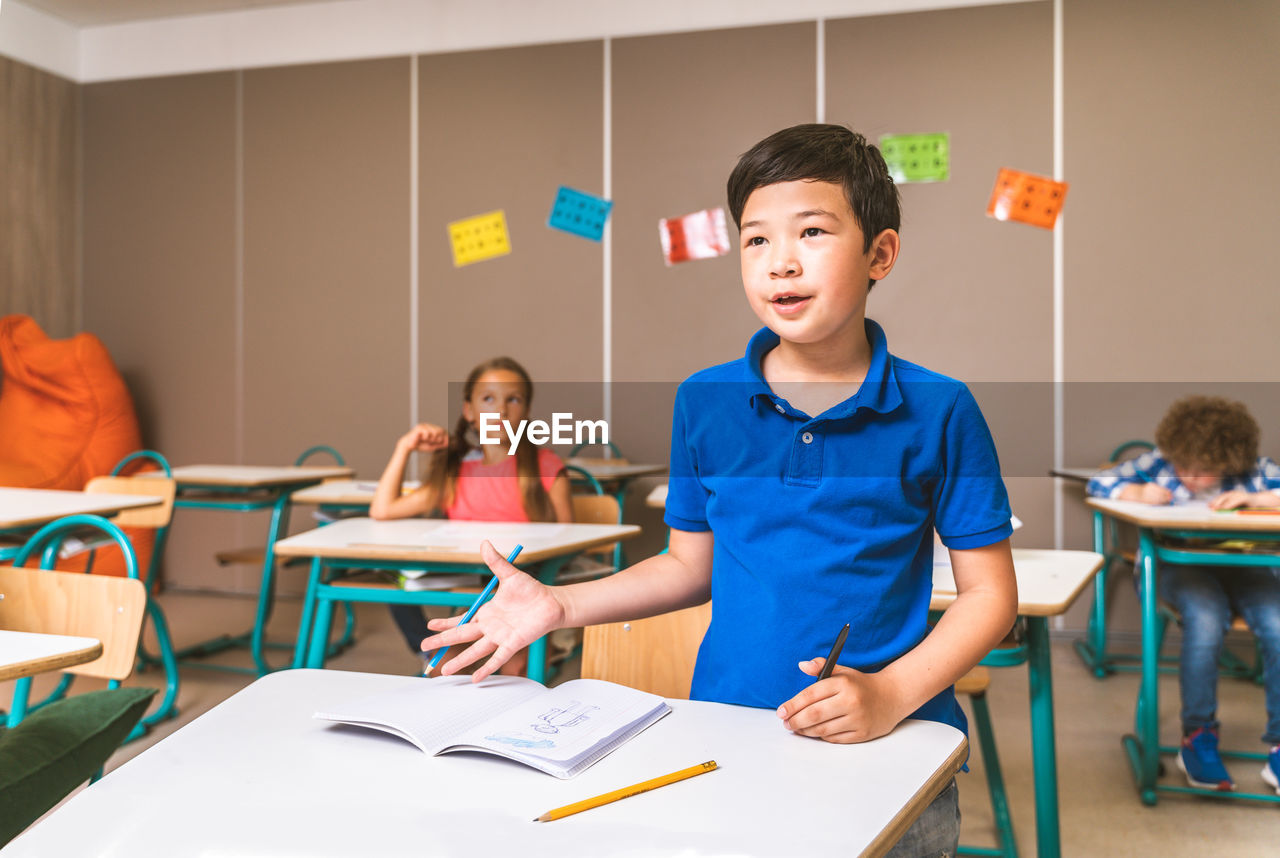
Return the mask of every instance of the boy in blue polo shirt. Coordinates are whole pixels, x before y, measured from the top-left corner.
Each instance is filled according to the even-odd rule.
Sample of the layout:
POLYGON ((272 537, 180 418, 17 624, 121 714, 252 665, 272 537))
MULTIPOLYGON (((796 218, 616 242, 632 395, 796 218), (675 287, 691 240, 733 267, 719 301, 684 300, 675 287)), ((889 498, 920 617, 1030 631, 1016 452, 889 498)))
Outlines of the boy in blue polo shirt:
MULTIPOLYGON (((713 618, 699 652, 690 697, 775 709, 787 730, 833 742, 859 742, 885 735, 908 716, 967 726, 951 686, 1006 635, 1016 616, 1016 587, 1009 547, 1010 511, 989 430, 965 385, 892 356, 882 329, 864 315, 869 289, 892 270, 898 255, 899 196, 878 149, 843 126, 801 125, 771 135, 743 155, 728 181, 729 206, 739 228, 742 278, 749 304, 765 326, 751 338, 744 358, 697 373, 680 386, 675 404, 666 521, 671 528, 669 550, 607 579, 549 588, 510 566, 487 544, 484 557, 501 582, 495 597, 466 625, 427 639, 423 646, 474 642, 444 665, 446 675, 489 655, 474 676, 484 678, 521 648, 551 629, 638 618, 713 600, 713 618), (950 551, 959 597, 931 631, 928 627, 934 529, 950 551), (852 630, 832 676, 814 683, 833 639, 846 621, 852 630)), ((935 800, 895 849, 893 855, 953 854, 959 831, 954 783, 935 800)), ((452 629, 457 620, 435 620, 432 629, 452 629)))

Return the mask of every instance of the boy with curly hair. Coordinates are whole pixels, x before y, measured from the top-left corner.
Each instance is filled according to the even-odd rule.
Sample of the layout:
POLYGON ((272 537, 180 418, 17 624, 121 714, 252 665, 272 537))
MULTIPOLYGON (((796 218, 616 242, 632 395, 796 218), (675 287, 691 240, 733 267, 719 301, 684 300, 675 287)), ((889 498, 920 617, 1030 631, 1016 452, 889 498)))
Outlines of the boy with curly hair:
MULTIPOLYGON (((1236 788, 1218 752, 1217 663, 1233 614, 1243 617, 1262 645, 1267 725, 1262 739, 1271 747, 1261 777, 1280 794, 1280 569, 1273 567, 1223 567, 1164 564, 1159 570, 1159 597, 1173 605, 1182 617, 1180 687, 1183 736, 1177 762, 1192 786, 1228 791, 1236 788)), ((1280 507, 1280 467, 1270 458, 1258 456, 1259 426, 1243 404, 1223 398, 1197 395, 1180 399, 1171 406, 1156 429, 1156 449, 1095 475, 1086 488, 1091 496, 1159 505, 1205 500, 1212 509, 1226 510, 1247 507, 1280 507)))

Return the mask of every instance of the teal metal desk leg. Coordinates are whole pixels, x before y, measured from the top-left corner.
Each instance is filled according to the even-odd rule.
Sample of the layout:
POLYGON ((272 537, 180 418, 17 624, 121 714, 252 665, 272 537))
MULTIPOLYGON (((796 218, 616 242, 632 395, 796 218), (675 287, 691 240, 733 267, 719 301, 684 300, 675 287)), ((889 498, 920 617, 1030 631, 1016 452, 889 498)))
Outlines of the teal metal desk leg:
POLYGON ((275 556, 274 551, 275 543, 287 526, 290 497, 289 492, 281 491, 272 508, 272 516, 265 550, 261 583, 256 617, 250 640, 251 652, 260 677, 273 670, 266 662, 263 651, 266 627, 273 609, 274 597, 275 556))
POLYGON ((312 619, 311 641, 307 651, 307 668, 323 669, 326 655, 334 602, 327 598, 318 598, 312 619))
POLYGON ((312 557, 308 585, 304 596, 304 600, 295 647, 292 667, 299 668, 306 666, 311 629, 314 617, 318 589, 322 581, 323 564, 320 557, 312 557))
POLYGON ((1094 551, 1104 556, 1104 563, 1094 579, 1094 596, 1093 605, 1088 622, 1087 636, 1085 642, 1077 642, 1076 650, 1084 662, 1093 670, 1095 677, 1103 678, 1111 672, 1106 651, 1106 604, 1111 556, 1107 554, 1105 536, 1104 518, 1101 512, 1095 510, 1093 518, 1094 542, 1094 551))
POLYGON ((1140 587, 1142 630, 1142 670, 1140 686, 1141 704, 1137 727, 1140 746, 1140 784, 1144 803, 1154 805, 1157 799, 1155 788, 1159 765, 1158 728, 1159 711, 1158 694, 1160 626, 1157 610, 1156 552, 1152 531, 1142 528, 1139 533, 1139 545, 1141 577, 1140 587))
POLYGON ((1036 809, 1037 854, 1042 858, 1059 858, 1061 852, 1059 822, 1059 812, 1051 665, 1051 655, 1049 646, 1048 621, 1046 617, 1028 616, 1026 620, 1028 652, 1033 763, 1036 809))

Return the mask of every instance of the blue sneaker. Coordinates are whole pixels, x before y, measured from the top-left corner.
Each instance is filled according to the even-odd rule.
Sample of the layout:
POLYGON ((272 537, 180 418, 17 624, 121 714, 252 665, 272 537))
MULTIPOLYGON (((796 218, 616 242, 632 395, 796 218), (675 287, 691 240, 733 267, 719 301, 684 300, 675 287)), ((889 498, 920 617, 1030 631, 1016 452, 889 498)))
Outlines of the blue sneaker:
POLYGON ((1280 795, 1280 744, 1271 748, 1268 757, 1268 761, 1262 770, 1262 778, 1269 785, 1280 795))
POLYGON ((1218 737, 1216 731, 1206 728, 1199 728, 1189 735, 1184 737, 1177 758, 1178 767, 1182 770, 1191 786, 1222 791, 1233 791, 1235 786, 1221 759, 1218 749, 1218 737))

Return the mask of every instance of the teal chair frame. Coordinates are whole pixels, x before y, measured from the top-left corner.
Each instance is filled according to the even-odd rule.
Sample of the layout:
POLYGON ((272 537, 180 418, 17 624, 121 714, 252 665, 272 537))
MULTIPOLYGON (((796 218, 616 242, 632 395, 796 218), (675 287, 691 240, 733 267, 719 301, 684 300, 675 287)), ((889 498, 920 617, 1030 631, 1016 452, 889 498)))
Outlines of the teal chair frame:
MULTIPOLYGON (((137 559, 127 535, 116 525, 105 518, 94 515, 73 515, 48 523, 37 531, 21 548, 11 564, 22 568, 33 555, 39 555, 39 569, 55 569, 58 557, 58 552, 67 537, 86 528, 100 529, 118 546, 124 559, 128 578, 139 579, 137 559)), ((16 680, 11 707, 7 717, 7 727, 14 727, 29 713, 65 697, 73 675, 64 673, 56 688, 44 699, 34 704, 29 701, 32 681, 29 676, 16 680)), ((167 658, 162 657, 168 680, 166 694, 159 710, 140 720, 124 741, 129 742, 146 734, 153 723, 176 716, 176 708, 173 704, 177 691, 177 665, 170 646, 167 658)), ((148 589, 145 609, 155 626, 159 640, 168 640, 168 625, 164 614, 148 589)), ((119 681, 109 680, 108 688, 119 688, 119 681)))
MULTIPOLYGON (((1180 564, 1237 567, 1278 565, 1276 554, 1246 554, 1193 550, 1160 544, 1151 528, 1140 528, 1137 562, 1140 572, 1139 593, 1142 610, 1142 673, 1135 711, 1135 733, 1123 736, 1122 743, 1143 804, 1154 807, 1160 792, 1188 794, 1227 800, 1251 800, 1280 804, 1280 795, 1262 793, 1226 792, 1157 782, 1162 770, 1160 754, 1177 754, 1179 747, 1159 745, 1159 722, 1158 657, 1168 624, 1168 614, 1161 611, 1157 599, 1157 569, 1160 562, 1180 564)), ((1179 539, 1240 539, 1240 531, 1162 530, 1160 534, 1179 539)), ((1237 751, 1222 749, 1221 756, 1229 758, 1265 761, 1268 755, 1258 752, 1237 751)), ((1280 534, 1249 532, 1250 541, 1275 542, 1280 553, 1280 534)))
MULTIPOLYGON (((304 486, 295 486, 270 490, 218 487, 219 497, 195 496, 183 497, 181 491, 175 501, 175 508, 251 512, 270 509, 271 513, 262 568, 258 602, 252 629, 239 635, 222 635, 179 650, 176 655, 181 663, 206 669, 262 676, 276 669, 267 662, 265 649, 294 649, 294 644, 266 642, 265 629, 274 609, 275 589, 275 544, 287 530, 289 519, 291 492, 304 486), (250 650, 254 666, 249 668, 193 660, 229 649, 246 647, 250 650)), ((306 449, 293 463, 300 467, 314 454, 321 453, 331 455, 339 466, 345 466, 345 461, 335 448, 327 445, 316 445, 306 449)), ((348 617, 348 631, 354 622, 353 617, 348 617)))
MULTIPOLYGON (((970 695, 979 745, 983 762, 999 846, 995 848, 959 845, 956 854, 1008 858, 1017 858, 1017 848, 1010 810, 989 709, 984 693, 970 695)), ((1018 617, 1011 645, 992 650, 979 663, 986 667, 1014 667, 1029 662, 1033 656, 1026 640, 1036 619, 1044 624, 1044 617, 1018 617)), ((1046 708, 1052 714, 1052 699, 1044 700, 1045 686, 1038 682, 1036 672, 1032 671, 1031 695, 1033 712, 1046 708)), ((1038 746, 1033 746, 1038 822, 1042 819, 1040 806, 1044 769, 1040 763, 1038 746)), ((937 622, 943 612, 930 611, 930 625, 937 622)), ((1056 811, 1053 820, 1054 842, 1057 842, 1056 811)), ((1047 625, 1043 632, 1047 639, 1047 625)))

